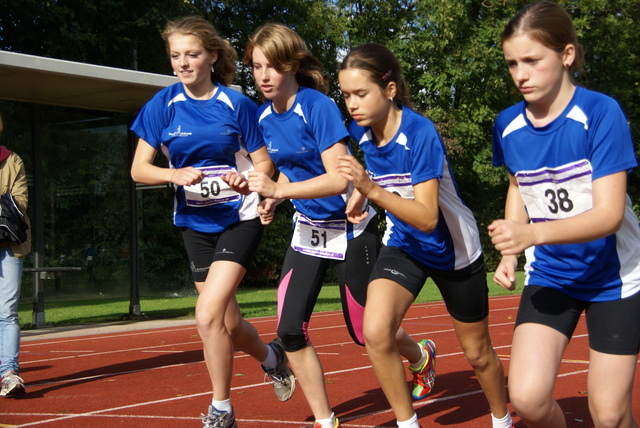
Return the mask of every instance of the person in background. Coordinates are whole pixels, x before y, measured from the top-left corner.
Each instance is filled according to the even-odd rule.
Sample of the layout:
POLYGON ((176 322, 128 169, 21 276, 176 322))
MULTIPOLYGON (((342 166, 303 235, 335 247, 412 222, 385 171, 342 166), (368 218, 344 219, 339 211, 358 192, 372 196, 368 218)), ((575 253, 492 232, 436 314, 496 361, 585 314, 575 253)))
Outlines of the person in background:
MULTIPOLYGON (((378 43, 367 43, 357 47, 347 54, 339 69, 339 82, 347 109, 353 120, 349 128, 351 135, 363 151, 367 170, 352 156, 341 155, 336 165, 338 173, 356 187, 348 207, 358 207, 366 197, 386 211, 387 225, 382 247, 371 276, 364 315, 364 335, 367 352, 379 382, 395 414, 399 427, 419 428, 418 419, 406 389, 401 354, 396 344, 396 333, 406 313, 427 280, 430 276, 441 292, 466 358, 473 368, 490 406, 493 428, 511 428, 512 420, 507 408, 504 369, 492 345, 488 327, 489 308, 485 266, 477 225, 472 213, 460 198, 443 141, 432 122, 410 108, 409 94, 398 60, 388 48, 378 43)), ((366 216, 357 210, 349 210, 349 218, 357 224, 366 216)))
MULTIPOLYGON (((285 256, 278 291, 278 335, 315 418, 314 428, 339 428, 340 424, 329 403, 322 365, 309 336, 309 322, 329 265, 333 264, 337 273, 346 325, 354 342, 363 346, 362 321, 366 298, 368 277, 380 247, 375 210, 364 201, 352 210, 370 213, 361 223, 353 225, 347 221, 347 202, 353 187, 336 172, 337 157, 348 154, 348 135, 342 116, 335 102, 325 95, 328 87, 321 63, 308 49, 298 34, 283 25, 268 24, 258 29, 251 37, 243 61, 252 67, 256 86, 267 101, 257 111, 258 122, 270 155, 280 172, 277 182, 259 171, 249 173, 249 188, 267 198, 260 204, 260 213, 263 223, 268 224, 272 219, 276 206, 284 200, 290 200, 296 209, 293 220, 293 235, 285 256)), ((425 385, 416 385, 415 390, 421 399, 430 391, 435 377, 434 362, 436 345, 426 340, 418 344, 400 328, 396 333, 403 355, 417 366, 416 375, 425 385)))
MULTIPOLYGON (((12 212, 10 219, 16 219, 9 224, 2 224, 2 231, 9 230, 9 233, 2 233, 0 240, 0 374, 2 381, 0 396, 9 397, 20 395, 26 392, 25 383, 20 376, 19 353, 21 333, 18 315, 18 306, 22 278, 23 258, 31 251, 31 232, 29 227, 30 223, 26 213, 28 201, 28 189, 25 168, 22 160, 16 153, 11 151, 4 146, 0 146, 0 193, 2 200, 2 207, 12 212)), ((0 117, 0 135, 3 133, 4 126, 1 114, 0 117)))
POLYGON ((181 229, 194 281, 199 294, 196 306, 196 322, 203 346, 206 365, 213 388, 212 402, 203 418, 204 427, 237 427, 230 399, 234 348, 245 352, 260 362, 273 383, 276 394, 281 401, 290 399, 295 387, 295 378, 287 365, 286 356, 277 340, 265 345, 259 337, 255 327, 242 318, 235 294, 261 238, 262 226, 257 213, 259 195, 248 190, 245 176, 254 168, 269 177, 275 172, 255 120, 256 104, 241 93, 227 87, 235 75, 237 54, 228 41, 221 38, 211 24, 199 17, 188 17, 168 23, 162 34, 173 69, 180 81, 157 93, 143 108, 132 126, 139 139, 131 170, 132 179, 150 185, 171 183, 175 186, 174 224, 181 229), (153 162, 159 150, 169 158, 169 168, 156 166, 153 162))
POLYGON ((584 52, 569 14, 556 3, 545 1, 527 5, 507 23, 501 41, 505 60, 514 83, 523 96, 521 102, 503 111, 496 119, 493 132, 493 165, 506 167, 509 179, 504 218, 492 222, 488 228, 493 243, 503 256, 494 276, 495 282, 509 290, 514 289, 518 254, 524 251, 526 256, 526 277, 514 330, 509 372, 509 393, 512 405, 527 426, 550 428, 566 427, 565 415, 552 394, 564 352, 584 311, 590 347, 587 383, 589 408, 595 427, 638 427, 632 412, 632 393, 640 342, 640 228, 626 191, 627 176, 637 163, 628 123, 617 102, 608 96, 577 86, 573 79, 574 73, 580 71, 584 52))

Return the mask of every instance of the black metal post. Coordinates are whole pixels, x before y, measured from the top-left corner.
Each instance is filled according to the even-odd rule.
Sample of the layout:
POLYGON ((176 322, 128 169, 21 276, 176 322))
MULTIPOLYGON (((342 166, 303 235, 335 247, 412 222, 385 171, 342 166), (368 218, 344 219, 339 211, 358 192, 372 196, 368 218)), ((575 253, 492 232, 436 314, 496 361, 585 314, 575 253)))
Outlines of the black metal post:
MULTIPOLYGON (((129 202, 130 224, 130 243, 129 247, 130 273, 130 294, 129 317, 134 318, 143 316, 140 305, 139 288, 140 271, 139 260, 138 205, 138 200, 136 184, 132 179, 129 179, 129 188, 130 198, 129 202)), ((128 137, 129 161, 128 166, 132 164, 136 146, 136 136, 129 130, 128 137)), ((128 129, 132 123, 133 118, 129 118, 128 129)))
MULTIPOLYGON (((44 211, 43 154, 42 119, 41 107, 35 103, 31 108, 32 149, 33 169, 33 198, 31 202, 33 206, 32 231, 32 248, 34 255, 34 268, 38 268, 44 265, 44 211)), ((33 272, 33 303, 32 324, 36 327, 46 325, 44 305, 44 284, 41 276, 39 272, 33 272)))

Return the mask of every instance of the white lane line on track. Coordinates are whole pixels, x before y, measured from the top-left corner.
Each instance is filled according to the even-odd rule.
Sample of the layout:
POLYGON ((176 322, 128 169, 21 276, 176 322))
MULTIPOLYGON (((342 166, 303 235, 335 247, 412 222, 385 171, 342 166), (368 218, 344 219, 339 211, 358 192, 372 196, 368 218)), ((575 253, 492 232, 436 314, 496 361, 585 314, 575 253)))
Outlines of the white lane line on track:
MULTIPOLYGON (((195 320, 193 325, 169 328, 151 328, 147 330, 141 330, 129 331, 115 334, 109 333, 94 335, 81 336, 74 338, 65 338, 63 342, 68 343, 118 338, 135 335, 136 336, 143 335, 163 334, 166 332, 172 332, 190 330, 194 330, 194 334, 197 334, 195 320)), ((59 342, 60 338, 48 339, 24 342, 21 344, 21 348, 27 348, 50 343, 54 344, 59 342)), ((313 313, 313 319, 332 317, 337 316, 342 317, 342 311, 332 311, 328 312, 313 313)), ((430 306, 445 306, 442 301, 415 303, 409 309, 423 308, 430 306)), ((248 319, 252 324, 275 323, 275 318, 270 316, 248 319)), ((416 317, 411 317, 405 318, 405 322, 414 319, 425 319, 450 316, 445 312, 441 314, 416 317)), ((514 300, 519 300, 519 295, 515 296, 501 296, 491 297, 489 301, 514 300)), ((517 305, 513 308, 507 308, 491 309, 491 312, 498 311, 517 309, 517 305)), ((270 333, 260 335, 269 335, 270 333)), ((333 326, 332 328, 340 326, 333 326)))
MULTIPOLYGON (((174 419, 195 420, 199 418, 149 415, 107 415, 103 413, 173 401, 212 394, 208 391, 200 393, 152 401, 76 414, 68 414, 64 415, 44 413, 40 414, 34 413, 6 414, 10 415, 25 415, 53 417, 53 419, 13 426, 15 428, 33 426, 80 417, 128 418, 161 419, 174 419)), ((441 397, 431 400, 414 403, 414 407, 421 407, 435 402, 451 400, 481 393, 481 389, 467 393, 445 397, 441 397)), ((82 379, 94 379, 104 377, 111 377, 131 373, 197 364, 202 362, 195 362, 134 371, 106 374, 82 379)), ((239 422, 252 423, 273 423, 297 425, 307 423, 298 421, 279 421, 244 419, 238 419, 239 422)), ((391 409, 382 409, 376 412, 358 415, 353 415, 347 418, 342 418, 343 422, 359 419, 367 416, 391 412, 391 409)), ((370 365, 338 371, 327 372, 326 375, 332 375, 359 370, 371 369, 370 365)), ((259 383, 232 388, 234 391, 261 386, 269 386, 269 383, 259 383)), ((145 351, 145 349, 182 345, 184 344, 172 344, 142 348, 136 348, 144 352, 163 352, 161 351, 145 351)), ((431 331, 424 333, 429 335, 452 332, 452 328, 435 331, 431 331)), ((587 369, 558 375, 564 377, 586 373, 587 369)), ((462 355, 462 351, 448 354, 438 354, 439 358, 451 357, 462 355)), ((317 346, 319 348, 352 343, 347 342, 317 346)), ((357 424, 342 424, 346 427, 356 428, 365 426, 357 424)), ((492 324, 490 327, 509 325, 513 323, 492 324)), ((73 382, 81 379, 71 379, 59 383, 73 382)), ((56 382, 50 382, 45 384, 34 384, 34 386, 48 385, 56 382)), ((344 325, 338 325, 330 328, 344 328, 344 325)), ((498 347, 501 348, 510 348, 510 345, 498 347)), ((588 336, 586 335, 578 335, 573 338, 588 336)), ((249 355, 243 354, 237 357, 243 357, 249 355)), ((93 354, 98 355, 111 352, 93 354)), ((196 341, 189 344, 200 343, 196 341)))
MULTIPOLYGON (((35 422, 17 425, 13 425, 12 428, 19 428, 33 426, 39 426, 45 424, 83 417, 117 418, 128 419, 153 419, 196 420, 200 418, 190 417, 181 417, 150 415, 111 414, 107 415, 104 413, 150 405, 164 403, 188 398, 192 398, 210 394, 212 392, 205 392, 201 393, 146 402, 92 411, 61 416, 57 414, 45 413, 4 413, 5 415, 12 416, 51 417, 51 419, 46 419, 35 422)), ((474 395, 481 394, 482 390, 478 389, 470 392, 420 401, 413 403, 413 407, 417 409, 435 403, 443 402, 468 397, 474 395)), ((385 408, 378 411, 365 413, 341 418, 342 425, 346 428, 351 428, 368 427, 368 425, 352 424, 348 423, 350 421, 392 412, 391 408, 385 408)), ((243 423, 276 423, 284 425, 299 425, 307 423, 306 421, 292 421, 252 419, 239 419, 237 421, 243 423)), ((562 374, 557 377, 566 377, 588 373, 588 370, 580 370, 562 374)), ((260 384, 248 385, 241 387, 232 388, 232 391, 270 384, 260 384)), ((344 371, 328 372, 327 374, 332 374, 344 372, 344 371)), ((371 367, 362 367, 362 369, 371 367)))

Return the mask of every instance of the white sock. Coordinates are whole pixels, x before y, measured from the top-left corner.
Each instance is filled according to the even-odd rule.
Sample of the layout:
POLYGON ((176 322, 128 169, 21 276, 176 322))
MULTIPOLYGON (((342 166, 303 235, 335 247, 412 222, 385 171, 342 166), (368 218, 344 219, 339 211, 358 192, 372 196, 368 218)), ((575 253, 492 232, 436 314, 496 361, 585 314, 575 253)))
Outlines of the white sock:
POLYGON ((266 358, 261 364, 265 369, 272 369, 276 367, 277 363, 277 358, 271 346, 267 346, 268 350, 268 354, 266 358))
POLYGON ((421 357, 416 364, 410 362, 410 363, 409 367, 415 370, 415 369, 419 369, 424 365, 425 361, 428 356, 426 350, 419 344, 417 344, 420 349, 421 355, 421 357))
POLYGON ((212 400, 212 404, 214 408, 220 411, 224 411, 233 414, 232 407, 230 403, 230 399, 225 400, 221 401, 212 400))
POLYGON ((420 428, 418 421, 417 415, 414 413, 413 417, 410 419, 406 421, 397 421, 397 423, 398 427, 403 428, 420 428))
POLYGON ((316 419, 316 422, 320 423, 323 428, 334 428, 335 424, 335 413, 332 413, 329 419, 316 419))
POLYGON ((511 428, 513 424, 512 419, 509 412, 507 412, 507 413, 503 418, 499 419, 495 418, 493 414, 491 415, 492 419, 492 427, 495 428, 511 428))

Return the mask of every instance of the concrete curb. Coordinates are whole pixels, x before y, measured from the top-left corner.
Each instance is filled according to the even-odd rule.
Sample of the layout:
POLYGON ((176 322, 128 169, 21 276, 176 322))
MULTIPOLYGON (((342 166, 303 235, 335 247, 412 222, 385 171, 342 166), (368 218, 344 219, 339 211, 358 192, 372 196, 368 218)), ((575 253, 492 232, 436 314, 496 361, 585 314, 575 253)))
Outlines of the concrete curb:
POLYGON ((130 320, 110 323, 98 324, 89 324, 62 326, 48 326, 25 330, 21 330, 21 341, 25 342, 41 340, 83 336, 98 335, 119 332, 123 332, 172 327, 190 326, 191 325, 195 327, 195 321, 193 318, 187 319, 160 319, 130 320))

